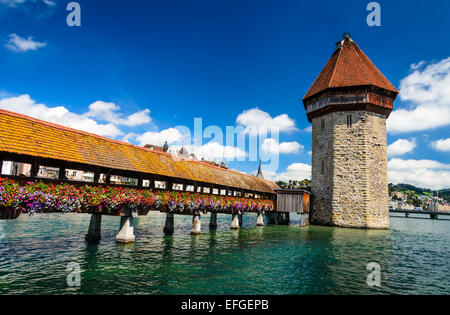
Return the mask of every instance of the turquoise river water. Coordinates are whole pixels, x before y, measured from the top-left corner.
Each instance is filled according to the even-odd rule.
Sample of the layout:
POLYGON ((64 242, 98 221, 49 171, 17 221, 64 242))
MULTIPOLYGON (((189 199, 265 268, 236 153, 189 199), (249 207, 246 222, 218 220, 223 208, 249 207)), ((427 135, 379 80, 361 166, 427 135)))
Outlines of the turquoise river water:
POLYGON ((300 229, 294 217, 291 226, 255 226, 256 216, 250 213, 244 217, 244 227, 238 231, 229 230, 230 216, 218 215, 219 230, 212 232, 208 231, 208 216, 202 217, 203 235, 193 237, 189 235, 191 216, 175 216, 175 235, 166 238, 162 233, 165 217, 162 213, 151 213, 147 216, 135 219, 136 243, 129 245, 116 245, 115 238, 119 223, 118 217, 104 217, 102 224, 102 242, 98 245, 88 245, 83 240, 89 224, 90 215, 72 214, 46 214, 30 216, 24 215, 13 221, 0 221, 0 294, 392 294, 450 294, 450 221, 391 217, 391 231, 370 231, 312 226, 300 229), (371 261, 381 265, 381 287, 370 288, 365 281, 369 272, 366 268, 371 261), (69 287, 66 280, 68 276, 67 265, 74 262, 78 263, 81 270, 79 287, 69 287))

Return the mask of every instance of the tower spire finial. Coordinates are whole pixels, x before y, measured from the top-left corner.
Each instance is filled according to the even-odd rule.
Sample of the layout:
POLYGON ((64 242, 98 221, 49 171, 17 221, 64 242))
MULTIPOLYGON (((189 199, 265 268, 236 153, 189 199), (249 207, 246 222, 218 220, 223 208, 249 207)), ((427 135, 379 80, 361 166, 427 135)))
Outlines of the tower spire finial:
POLYGON ((264 179, 264 177, 262 171, 261 161, 260 159, 259 164, 258 171, 256 177, 264 179))

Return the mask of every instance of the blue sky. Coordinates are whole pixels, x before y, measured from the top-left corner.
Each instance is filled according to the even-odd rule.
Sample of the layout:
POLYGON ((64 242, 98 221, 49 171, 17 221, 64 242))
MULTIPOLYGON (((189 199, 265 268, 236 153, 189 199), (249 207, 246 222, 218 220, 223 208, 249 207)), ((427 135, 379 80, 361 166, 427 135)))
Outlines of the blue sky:
MULTIPOLYGON (((81 7, 81 27, 69 27, 66 23, 68 1, 32 0, 0 0, 0 108, 13 110, 137 144, 153 141, 157 144, 165 139, 175 145, 181 145, 183 140, 174 128, 181 125, 194 129, 194 118, 202 117, 204 127, 214 125, 221 127, 249 124, 252 120, 281 126, 278 144, 280 149, 279 166, 275 169, 266 164, 266 177, 284 179, 309 177, 311 135, 301 100, 333 52, 335 43, 347 32, 383 73, 402 92, 395 104, 395 110, 388 122, 389 166, 390 182, 406 182, 430 188, 450 187, 450 43, 448 36, 450 29, 450 3, 446 1, 381 1, 381 27, 369 27, 366 22, 368 1, 229 1, 136 1, 78 1, 81 7)), ((195 152, 220 161, 225 151, 221 145, 197 147, 195 152)), ((228 161, 230 168, 249 173, 256 171, 257 161, 228 161)), ((249 150, 243 147, 228 151, 231 158, 249 150)))

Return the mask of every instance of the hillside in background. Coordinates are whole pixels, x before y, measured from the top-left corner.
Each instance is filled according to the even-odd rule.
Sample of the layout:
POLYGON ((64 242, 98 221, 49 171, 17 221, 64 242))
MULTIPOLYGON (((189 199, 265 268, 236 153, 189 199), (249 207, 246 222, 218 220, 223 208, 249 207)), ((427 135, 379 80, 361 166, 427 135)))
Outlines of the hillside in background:
MULTIPOLYGON (((414 191, 416 195, 430 195, 437 196, 437 190, 433 191, 429 189, 421 188, 419 188, 413 185, 407 184, 389 184, 389 189, 390 191, 394 191, 407 192, 414 191)), ((450 202, 450 189, 443 189, 438 191, 440 197, 450 202)))

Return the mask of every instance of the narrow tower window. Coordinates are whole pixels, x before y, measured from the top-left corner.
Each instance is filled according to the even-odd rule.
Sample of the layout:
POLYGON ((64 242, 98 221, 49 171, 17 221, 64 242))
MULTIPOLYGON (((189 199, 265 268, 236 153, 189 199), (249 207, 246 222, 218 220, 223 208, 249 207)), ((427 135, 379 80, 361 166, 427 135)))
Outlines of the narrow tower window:
POLYGON ((347 127, 350 128, 352 127, 352 115, 347 115, 347 127))
POLYGON ((321 174, 324 175, 324 161, 322 158, 321 163, 321 174))
POLYGON ((321 131, 324 131, 325 127, 325 121, 323 118, 321 121, 321 131))

